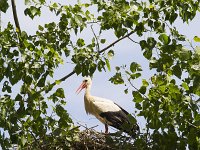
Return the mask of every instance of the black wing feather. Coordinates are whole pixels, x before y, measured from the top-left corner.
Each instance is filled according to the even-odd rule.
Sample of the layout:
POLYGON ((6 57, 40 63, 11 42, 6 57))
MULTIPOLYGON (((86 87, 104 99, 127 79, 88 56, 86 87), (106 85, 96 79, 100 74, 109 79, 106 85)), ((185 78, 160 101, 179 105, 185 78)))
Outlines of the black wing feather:
POLYGON ((109 111, 108 112, 104 112, 100 114, 101 117, 106 119, 108 121, 105 123, 116 128, 120 130, 122 125, 125 121, 127 123, 129 122, 127 117, 120 111, 115 112, 109 111))
POLYGON ((124 132, 134 134, 139 131, 139 127, 136 122, 133 126, 130 122, 129 118, 131 117, 135 118, 134 117, 121 107, 120 106, 116 104, 121 110, 119 111, 114 111, 102 112, 100 115, 101 117, 106 119, 107 120, 106 124, 111 126, 120 130, 123 130, 124 132), (126 124, 128 124, 130 129, 124 128, 122 128, 124 127, 122 126, 126 124))

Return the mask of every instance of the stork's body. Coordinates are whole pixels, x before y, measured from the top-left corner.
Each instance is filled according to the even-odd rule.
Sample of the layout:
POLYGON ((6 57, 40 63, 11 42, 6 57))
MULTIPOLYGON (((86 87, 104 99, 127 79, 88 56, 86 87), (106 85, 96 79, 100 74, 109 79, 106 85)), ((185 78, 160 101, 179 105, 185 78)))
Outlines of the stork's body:
MULTIPOLYGON (((105 133, 108 133, 108 125, 112 126, 120 130, 122 130, 122 125, 125 123, 130 124, 129 118, 128 115, 130 115, 130 114, 118 105, 112 101, 107 99, 94 96, 93 97, 90 93, 92 82, 90 78, 86 78, 80 86, 77 91, 80 90, 79 93, 83 88, 87 88, 86 89, 84 97, 85 109, 87 114, 89 114, 93 115, 100 121, 104 124, 105 124, 105 133)), ((130 130, 127 130, 123 129, 123 131, 128 132, 134 132, 134 133, 140 129, 136 123, 133 125, 132 125, 130 130)))

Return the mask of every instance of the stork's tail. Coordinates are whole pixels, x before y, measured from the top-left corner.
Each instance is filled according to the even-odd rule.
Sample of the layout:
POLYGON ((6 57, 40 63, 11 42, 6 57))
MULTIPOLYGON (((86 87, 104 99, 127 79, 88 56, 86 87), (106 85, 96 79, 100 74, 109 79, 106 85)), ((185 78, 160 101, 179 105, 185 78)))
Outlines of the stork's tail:
POLYGON ((128 117, 126 122, 123 123, 120 128, 121 128, 122 131, 127 133, 128 134, 133 137, 135 137, 135 136, 140 134, 140 129, 138 123, 137 125, 137 120, 131 115, 130 114, 126 117, 128 117))

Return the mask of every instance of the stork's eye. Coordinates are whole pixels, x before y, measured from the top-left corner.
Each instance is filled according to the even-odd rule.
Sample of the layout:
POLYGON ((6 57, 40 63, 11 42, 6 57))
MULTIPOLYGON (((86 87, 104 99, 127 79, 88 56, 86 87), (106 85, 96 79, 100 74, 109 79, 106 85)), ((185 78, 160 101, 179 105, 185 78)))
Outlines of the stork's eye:
POLYGON ((85 82, 89 81, 87 80, 87 79, 83 81, 85 82))

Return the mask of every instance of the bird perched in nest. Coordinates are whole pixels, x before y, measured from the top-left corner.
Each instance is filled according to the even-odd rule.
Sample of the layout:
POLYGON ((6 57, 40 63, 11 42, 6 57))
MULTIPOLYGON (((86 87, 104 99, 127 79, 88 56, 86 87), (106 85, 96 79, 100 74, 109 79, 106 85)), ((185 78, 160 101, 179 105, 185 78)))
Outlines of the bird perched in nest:
POLYGON ((84 101, 86 113, 89 114, 93 115, 100 121, 105 125, 105 132, 107 135, 108 131, 108 126, 112 126, 113 127, 129 134, 133 136, 137 133, 139 133, 139 127, 136 122, 136 119, 132 116, 125 110, 117 104, 110 100, 104 98, 93 96, 90 93, 91 88, 92 84, 92 81, 90 77, 88 77, 84 79, 82 83, 79 87, 76 92, 78 93, 82 92, 80 91, 85 88, 84 101))

